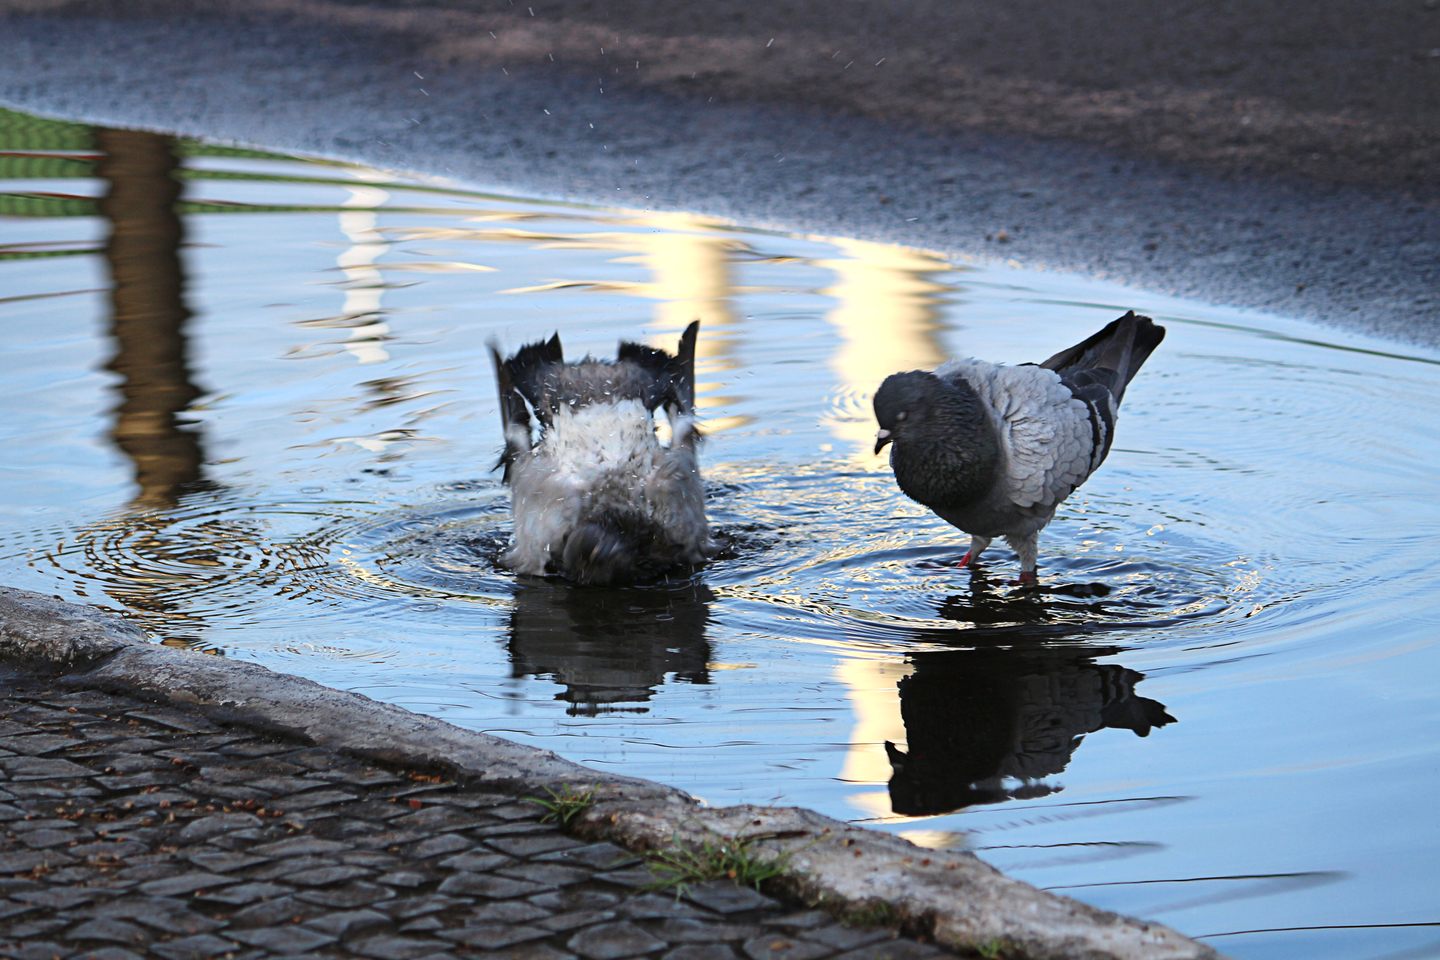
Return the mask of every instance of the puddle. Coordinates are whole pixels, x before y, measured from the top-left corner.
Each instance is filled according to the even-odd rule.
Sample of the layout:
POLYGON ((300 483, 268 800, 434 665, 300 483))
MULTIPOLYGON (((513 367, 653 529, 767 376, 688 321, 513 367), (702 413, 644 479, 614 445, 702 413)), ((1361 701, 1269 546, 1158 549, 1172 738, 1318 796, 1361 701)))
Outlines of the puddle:
POLYGON ((1433 689, 1440 624, 1432 551, 1440 535, 1438 358, 1301 324, 1018 269, 957 265, 919 249, 759 232, 684 214, 600 209, 488 193, 461 184, 0 113, 0 313, 7 458, 0 473, 0 582, 118 611, 167 641, 267 664, 620 772, 675 784, 711 801, 801 804, 935 846, 969 847, 1016 876, 1111 909, 1162 919, 1239 957, 1356 957, 1413 951, 1434 940, 1440 721, 1433 689), (513 346, 559 331, 569 354, 611 355, 621 336, 667 347, 693 317, 703 320, 698 366, 711 520, 735 545, 705 570, 649 585, 604 591, 515 578, 494 564, 508 531, 508 501, 492 468, 502 443, 486 340, 513 346), (1016 592, 1014 557, 997 544, 978 574, 920 565, 963 553, 966 537, 900 495, 874 445, 868 396, 885 375, 963 355, 1023 363, 1075 342, 1130 307, 1157 317, 1170 335, 1127 393, 1116 449, 1041 538, 1043 594, 1016 592))

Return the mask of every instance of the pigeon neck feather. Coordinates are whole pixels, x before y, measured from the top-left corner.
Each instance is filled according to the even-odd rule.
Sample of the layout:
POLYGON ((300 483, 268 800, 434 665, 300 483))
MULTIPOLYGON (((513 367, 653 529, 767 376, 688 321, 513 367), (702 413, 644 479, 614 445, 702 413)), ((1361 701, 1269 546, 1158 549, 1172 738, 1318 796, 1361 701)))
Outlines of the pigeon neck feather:
POLYGON ((930 376, 920 389, 923 401, 896 430, 890 458, 899 486, 911 498, 930 507, 959 507, 982 501, 992 488, 999 459, 999 446, 994 427, 982 401, 962 378, 946 382, 930 376))

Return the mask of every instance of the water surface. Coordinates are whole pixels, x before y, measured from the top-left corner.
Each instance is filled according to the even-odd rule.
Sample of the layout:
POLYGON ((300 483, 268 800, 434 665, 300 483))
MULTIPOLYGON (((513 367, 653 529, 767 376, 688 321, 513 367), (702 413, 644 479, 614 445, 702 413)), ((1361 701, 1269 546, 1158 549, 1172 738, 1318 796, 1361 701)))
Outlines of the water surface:
POLYGON ((372 169, 0 114, 0 310, 6 457, 0 471, 0 582, 116 610, 166 641, 263 663, 616 771, 675 784, 714 803, 800 804, 934 846, 968 847, 1013 875, 1104 907, 1164 921, 1241 958, 1421 957, 1440 954, 1437 657, 1440 616, 1431 551, 1440 534, 1434 465, 1440 457, 1440 358, 1283 319, 1216 308, 1013 267, 956 264, 928 251, 844 239, 763 233, 680 213, 569 206, 372 169), (670 348, 691 318, 702 318, 699 373, 711 518, 734 547, 706 568, 635 588, 602 590, 514 577, 493 562, 508 533, 508 499, 492 469, 502 441, 486 340, 513 347, 558 331, 570 355, 611 355, 622 336, 670 348), (998 544, 975 573, 925 565, 963 553, 967 538, 900 494, 874 444, 869 398, 884 375, 966 355, 1007 362, 1039 361, 1132 307, 1166 324, 1170 335, 1128 391, 1115 450, 1041 537, 1042 593, 1015 590, 1015 558, 998 544))

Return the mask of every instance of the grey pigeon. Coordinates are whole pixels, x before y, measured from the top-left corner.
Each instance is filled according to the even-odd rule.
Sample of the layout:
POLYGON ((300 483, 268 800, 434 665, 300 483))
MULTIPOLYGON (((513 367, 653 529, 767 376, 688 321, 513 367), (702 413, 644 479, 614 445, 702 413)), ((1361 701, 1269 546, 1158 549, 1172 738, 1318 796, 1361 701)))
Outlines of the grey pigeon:
POLYGON ((699 321, 684 330, 676 355, 622 340, 615 362, 587 358, 567 365, 558 335, 526 346, 505 360, 492 343, 506 447, 500 461, 511 493, 514 528, 511 545, 500 562, 520 574, 561 576, 585 584, 613 584, 645 579, 676 565, 699 563, 719 550, 707 526, 696 448, 694 357, 699 321), (656 436, 655 412, 662 408, 669 417, 672 441, 663 447, 656 436), (538 441, 532 436, 530 408, 541 425, 538 441))
POLYGON ((948 361, 933 372, 913 371, 888 376, 873 398, 878 425, 876 453, 891 444, 891 463, 901 491, 971 536, 970 549, 959 565, 973 564, 994 538, 1003 536, 1020 557, 1022 583, 1036 583, 1038 534, 1051 520, 1058 505, 1099 467, 1111 448, 1117 411, 1128 383, 1164 337, 1165 329, 1130 311, 1089 338, 1037 365, 1005 366, 972 359, 948 361))

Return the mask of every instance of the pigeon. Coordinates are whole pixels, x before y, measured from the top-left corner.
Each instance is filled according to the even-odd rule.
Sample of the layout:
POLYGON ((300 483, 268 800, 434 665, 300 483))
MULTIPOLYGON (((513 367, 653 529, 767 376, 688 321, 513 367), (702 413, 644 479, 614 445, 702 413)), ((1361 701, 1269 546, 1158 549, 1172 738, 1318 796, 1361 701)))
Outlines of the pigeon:
POLYGON ((882 383, 873 400, 878 426, 876 455, 890 444, 891 465, 902 492, 971 536, 970 549, 958 565, 973 565, 994 538, 1003 536, 1021 560, 1020 584, 1037 584, 1038 533, 1051 521, 1058 505, 1100 466, 1111 448, 1117 411, 1129 382, 1164 337, 1165 329, 1130 311, 1089 338, 1037 365, 1006 366, 972 359, 947 361, 932 373, 917 370, 893 374, 882 383))
POLYGON ((559 335, 523 347, 506 360, 491 342, 506 447, 497 465, 512 493, 513 535, 500 563, 518 573, 539 576, 556 575, 584 584, 609 585, 649 579, 676 565, 700 563, 720 550, 708 529, 696 449, 699 436, 694 417, 694 356, 699 320, 685 328, 675 354, 622 340, 615 362, 587 358, 566 364, 559 335), (656 433, 655 412, 663 406, 671 427, 671 443, 662 447, 656 433), (530 409, 540 424, 538 442, 532 436, 530 409))

